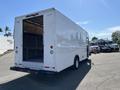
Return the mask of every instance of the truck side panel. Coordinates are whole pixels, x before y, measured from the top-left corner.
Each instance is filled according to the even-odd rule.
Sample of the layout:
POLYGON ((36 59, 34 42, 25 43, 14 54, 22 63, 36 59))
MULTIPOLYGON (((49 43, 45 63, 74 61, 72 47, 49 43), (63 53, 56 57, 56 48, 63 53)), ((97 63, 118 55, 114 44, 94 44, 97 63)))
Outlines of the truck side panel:
POLYGON ((86 33, 85 31, 73 22, 59 12, 57 10, 56 12, 56 60, 57 70, 58 72, 66 68, 71 66, 72 64, 73 66, 75 56, 78 55, 79 55, 80 61, 84 60, 86 58, 87 54, 86 49, 87 51, 86 46, 86 42, 83 43, 83 39, 85 39, 87 34, 86 33))

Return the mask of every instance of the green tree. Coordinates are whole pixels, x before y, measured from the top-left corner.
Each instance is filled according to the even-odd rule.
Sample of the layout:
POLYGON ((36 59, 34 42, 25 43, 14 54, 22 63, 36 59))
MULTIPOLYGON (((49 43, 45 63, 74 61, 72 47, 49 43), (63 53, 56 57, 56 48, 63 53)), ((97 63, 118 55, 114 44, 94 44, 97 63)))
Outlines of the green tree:
POLYGON ((92 40, 93 41, 95 41, 99 39, 97 37, 93 37, 92 40))
POLYGON ((120 46, 120 31, 116 31, 112 33, 112 40, 120 46))
POLYGON ((117 41, 117 43, 120 47, 120 36, 117 41))
POLYGON ((10 30, 8 26, 5 27, 5 32, 4 36, 8 36, 6 37, 11 36, 11 34, 10 30))
POLYGON ((7 34, 9 30, 9 27, 7 25, 5 28, 5 34, 7 34))
POLYGON ((0 32, 3 32, 2 28, 0 28, 0 32))

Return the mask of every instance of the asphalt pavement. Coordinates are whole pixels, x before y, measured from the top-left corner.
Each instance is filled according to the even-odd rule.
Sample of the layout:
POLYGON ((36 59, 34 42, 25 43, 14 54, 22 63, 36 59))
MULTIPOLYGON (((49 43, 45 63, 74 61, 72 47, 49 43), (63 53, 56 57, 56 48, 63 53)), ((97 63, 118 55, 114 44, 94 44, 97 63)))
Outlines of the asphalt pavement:
POLYGON ((103 53, 92 55, 88 61, 83 61, 85 62, 80 63, 80 67, 79 69, 75 71, 72 67, 65 70, 57 74, 53 75, 46 75, 48 74, 40 75, 36 75, 20 72, 13 71, 9 70, 10 66, 13 66, 14 60, 13 62, 14 54, 13 52, 0 57, 0 90, 120 90, 120 53, 103 53))

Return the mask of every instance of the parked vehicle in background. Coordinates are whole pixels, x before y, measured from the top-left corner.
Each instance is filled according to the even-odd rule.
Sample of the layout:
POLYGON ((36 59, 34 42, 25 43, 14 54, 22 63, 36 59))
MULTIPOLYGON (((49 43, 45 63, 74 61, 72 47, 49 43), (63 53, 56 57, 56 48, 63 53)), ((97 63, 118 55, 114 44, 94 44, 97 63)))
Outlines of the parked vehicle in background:
POLYGON ((92 52, 92 54, 95 49, 91 49, 94 48, 97 46, 100 47, 100 52, 118 52, 119 50, 119 45, 110 40, 98 39, 99 40, 91 41, 90 44, 90 52, 92 52))
POLYGON ((22 71, 27 72, 31 72, 33 71, 38 72, 42 70, 42 71, 59 72, 73 65, 76 68, 74 69, 78 69, 79 67, 79 62, 84 60, 88 59, 89 55, 89 40, 88 33, 78 25, 65 16, 54 8, 52 8, 50 9, 44 10, 39 12, 26 15, 18 17, 15 20, 15 66, 11 67, 11 70, 22 71))
POLYGON ((111 52, 112 50, 112 48, 108 45, 100 45, 100 52, 111 52))
POLYGON ((100 53, 100 47, 97 45, 92 45, 94 46, 90 46, 90 53, 100 53))
POLYGON ((118 52, 119 50, 119 45, 115 43, 109 45, 113 52, 118 52))

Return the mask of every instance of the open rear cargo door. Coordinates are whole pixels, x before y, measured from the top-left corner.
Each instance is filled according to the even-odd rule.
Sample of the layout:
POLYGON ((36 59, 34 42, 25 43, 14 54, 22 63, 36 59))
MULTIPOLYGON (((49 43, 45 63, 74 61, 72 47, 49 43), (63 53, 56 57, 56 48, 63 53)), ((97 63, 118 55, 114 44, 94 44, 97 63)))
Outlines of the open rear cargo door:
POLYGON ((43 22, 43 15, 41 16, 33 17, 28 19, 24 19, 23 22, 23 61, 28 62, 38 62, 42 63, 44 59, 44 53, 43 38, 43 28, 44 30, 43 25, 44 27, 43 22))

